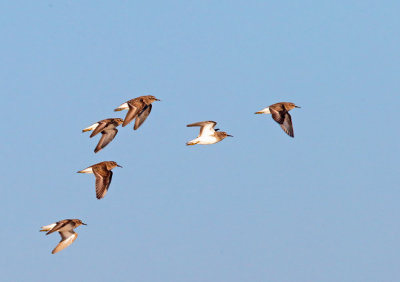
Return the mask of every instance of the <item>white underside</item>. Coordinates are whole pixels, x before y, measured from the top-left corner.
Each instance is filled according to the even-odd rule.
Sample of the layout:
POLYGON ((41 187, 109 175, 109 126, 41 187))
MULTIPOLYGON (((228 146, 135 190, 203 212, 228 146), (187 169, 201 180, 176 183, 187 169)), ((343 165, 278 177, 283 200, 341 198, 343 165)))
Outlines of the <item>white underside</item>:
POLYGON ((95 129, 99 124, 100 123, 95 123, 90 126, 82 130, 87 131, 91 131, 95 129))
POLYGON ((188 142, 190 144, 196 144, 205 145, 214 144, 218 142, 219 140, 213 136, 201 136, 188 142))
POLYGON ((92 167, 89 167, 85 169, 80 171, 82 173, 93 173, 93 171, 92 167))
POLYGON ((126 103, 128 102, 126 102, 122 104, 117 108, 115 109, 117 110, 128 110, 129 108, 128 104, 126 103))
POLYGON ((269 107, 265 108, 263 110, 259 111, 260 113, 267 114, 271 114, 271 111, 270 113, 269 107))

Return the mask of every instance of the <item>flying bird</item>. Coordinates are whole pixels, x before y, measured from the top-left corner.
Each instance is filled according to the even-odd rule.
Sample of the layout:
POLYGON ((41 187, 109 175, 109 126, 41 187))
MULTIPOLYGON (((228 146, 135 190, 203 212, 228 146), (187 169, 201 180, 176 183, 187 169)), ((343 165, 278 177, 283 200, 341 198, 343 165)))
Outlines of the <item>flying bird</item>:
POLYGON ((79 173, 92 173, 95 175, 96 181, 95 180, 96 195, 97 199, 103 199, 106 194, 110 185, 113 173, 111 170, 116 167, 122 167, 115 162, 113 161, 104 161, 99 163, 98 163, 91 166, 83 170, 76 172, 79 173))
POLYGON ((214 129, 214 128, 217 123, 214 121, 202 121, 204 122, 200 122, 189 124, 186 126, 189 127, 200 126, 200 132, 197 138, 194 139, 186 143, 186 145, 194 145, 199 144, 203 145, 214 144, 220 141, 229 136, 229 137, 233 137, 234 136, 230 135, 225 132, 217 131, 220 129, 214 129))
POLYGON ((47 232, 46 235, 48 235, 54 232, 58 231, 61 237, 61 240, 57 246, 52 250, 52 254, 54 254, 64 249, 70 245, 74 242, 78 235, 74 230, 76 228, 81 225, 87 225, 78 219, 65 219, 46 226, 41 227, 41 232, 47 232))
POLYGON ((126 116, 122 125, 124 127, 130 123, 135 118, 134 130, 137 130, 142 124, 146 120, 150 113, 152 108, 152 103, 155 101, 161 101, 155 97, 151 95, 147 95, 145 96, 141 96, 130 100, 120 105, 120 106, 113 111, 117 111, 128 110, 126 116))
POLYGON ((101 132, 102 136, 99 141, 94 151, 96 153, 101 150, 109 144, 114 138, 117 135, 118 131, 116 128, 117 127, 124 122, 121 118, 108 118, 110 119, 105 119, 93 124, 90 126, 82 130, 82 132, 93 131, 89 138, 91 138, 101 132))
POLYGON ((254 114, 271 114, 273 119, 280 125, 284 132, 288 134, 289 136, 294 137, 294 133, 293 128, 291 116, 289 113, 289 111, 295 108, 301 108, 293 103, 289 102, 281 102, 269 106, 260 111, 259 111, 254 114))

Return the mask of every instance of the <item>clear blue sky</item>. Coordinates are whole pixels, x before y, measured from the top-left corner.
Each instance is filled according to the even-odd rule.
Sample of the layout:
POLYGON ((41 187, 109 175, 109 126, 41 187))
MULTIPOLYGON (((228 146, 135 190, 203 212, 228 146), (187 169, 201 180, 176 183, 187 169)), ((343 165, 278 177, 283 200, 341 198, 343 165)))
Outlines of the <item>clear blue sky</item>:
POLYGON ((400 105, 399 1, 106 1, 3 1, 0 5, 0 83, 2 100, 1 185, 0 209, 2 214, 0 271, 3 281, 158 281, 166 282, 240 281, 400 281, 399 131, 397 111, 400 105), (125 116, 126 112, 114 113, 113 109, 129 99, 146 94, 154 95, 163 101, 155 102, 151 115, 138 131, 132 131, 132 125, 120 129, 114 141, 98 154, 92 152, 99 138, 80 133, 82 129, 104 118, 125 116), (58 233, 47 236, 39 232, 39 227, 66 218, 80 218, 89 225, 77 228, 79 236, 73 245, 56 255, 49 254, 59 240, 58 233), (103 160, 115 160, 124 167, 115 169, 109 193, 102 201, 95 198, 93 175, 76 174, 78 170, 103 160), (292 110, 295 138, 289 138, 269 116, 253 115, 256 111, 280 100, 294 102, 303 108, 292 110), (235 136, 212 146, 185 146, 185 142, 197 136, 197 128, 186 128, 186 124, 204 120, 216 120, 219 128, 235 136))

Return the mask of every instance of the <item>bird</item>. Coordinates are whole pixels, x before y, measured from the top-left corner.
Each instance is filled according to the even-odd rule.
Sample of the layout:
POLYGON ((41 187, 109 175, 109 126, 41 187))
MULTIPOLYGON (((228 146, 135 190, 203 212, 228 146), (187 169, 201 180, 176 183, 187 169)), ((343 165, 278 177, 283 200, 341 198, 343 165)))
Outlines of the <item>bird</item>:
POLYGON ((77 172, 78 173, 92 173, 94 174, 96 179, 95 183, 96 197, 97 199, 101 199, 104 198, 107 192, 110 185, 113 173, 111 170, 116 167, 122 167, 115 162, 113 161, 105 161, 98 163, 91 166, 87 168, 77 172))
POLYGON ((123 122, 122 127, 124 127, 129 124, 132 120, 136 118, 133 130, 137 130, 142 124, 146 120, 150 113, 152 108, 152 103, 155 101, 161 101, 155 97, 151 95, 144 95, 146 96, 141 96, 130 100, 122 104, 113 111, 121 111, 127 109, 128 111, 123 122))
POLYGON ((98 152, 108 145, 114 138, 117 135, 118 131, 116 128, 117 127, 124 122, 121 118, 108 118, 95 123, 88 127, 82 130, 82 132, 93 131, 89 138, 91 138, 101 132, 102 136, 99 141, 94 151, 96 153, 98 152))
POLYGON ((222 132, 218 129, 214 129, 214 128, 217 123, 214 121, 201 121, 203 122, 198 122, 186 125, 189 127, 200 126, 200 132, 197 138, 194 139, 186 143, 186 145, 194 145, 198 144, 203 145, 214 144, 220 141, 229 136, 229 137, 233 137, 233 136, 226 133, 227 132, 222 132))
POLYGON ((79 219, 65 219, 55 223, 41 227, 41 232, 47 232, 46 235, 48 235, 54 232, 58 231, 61 237, 61 240, 56 247, 52 250, 52 254, 54 254, 64 249, 69 246, 74 242, 78 235, 78 233, 74 232, 74 229, 81 225, 88 225, 84 223, 79 219))
POLYGON ((255 112, 255 114, 272 114, 272 118, 280 125, 284 132, 290 136, 290 137, 294 137, 294 133, 293 128, 291 116, 289 113, 289 111, 295 108, 302 108, 290 102, 280 102, 269 106, 261 110, 262 111, 255 112))

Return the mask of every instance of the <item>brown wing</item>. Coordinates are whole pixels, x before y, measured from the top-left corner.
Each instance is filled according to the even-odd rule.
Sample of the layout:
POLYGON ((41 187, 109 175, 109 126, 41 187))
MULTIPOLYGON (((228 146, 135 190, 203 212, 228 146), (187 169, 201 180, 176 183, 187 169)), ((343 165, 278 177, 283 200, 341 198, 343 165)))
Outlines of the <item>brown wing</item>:
POLYGON ((270 109, 269 107, 272 117, 277 123, 282 124, 284 120, 284 112, 280 111, 278 111, 270 107, 270 109))
POLYGON ((99 124, 94 130, 90 136, 91 139, 93 137, 102 131, 109 123, 110 122, 104 121, 100 121, 99 124))
POLYGON ((94 151, 96 153, 102 149, 110 143, 115 137, 118 132, 119 131, 115 128, 111 129, 104 130, 102 133, 102 136, 97 145, 94 151))
POLYGON ((281 127, 289 136, 294 137, 294 131, 293 129, 291 117, 289 113, 287 111, 284 116, 284 119, 282 124, 280 124, 281 127))
POLYGON ((99 199, 103 199, 106 194, 110 185, 113 173, 111 172, 113 171, 104 170, 98 171, 100 170, 93 168, 93 173, 95 174, 96 180, 95 184, 96 190, 96 198, 99 199))
POLYGON ((54 227, 49 231, 45 234, 48 235, 59 230, 64 227, 70 223, 72 222, 68 219, 66 219, 64 220, 58 221, 54 227))
POLYGON ((278 123, 279 123, 284 132, 288 134, 289 136, 294 137, 294 133, 292 123, 291 117, 287 110, 283 110, 278 112, 270 107, 270 111, 272 115, 272 118, 278 123))
POLYGON ((140 111, 143 107, 142 105, 133 105, 130 103, 128 103, 129 109, 127 114, 122 125, 122 127, 126 126, 128 124, 135 118, 136 118, 140 111))
POLYGON ((137 130, 147 118, 148 117, 150 113, 152 108, 152 104, 148 104, 150 105, 146 105, 139 115, 137 117, 135 121, 134 130, 137 130))
POLYGON ((61 240, 57 246, 53 249, 52 254, 54 254, 64 249, 72 244, 76 239, 78 235, 77 233, 71 230, 72 231, 65 231, 59 232, 60 235, 62 239, 61 240))

